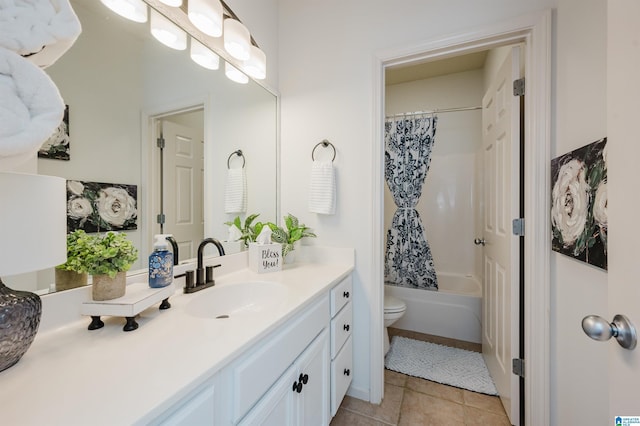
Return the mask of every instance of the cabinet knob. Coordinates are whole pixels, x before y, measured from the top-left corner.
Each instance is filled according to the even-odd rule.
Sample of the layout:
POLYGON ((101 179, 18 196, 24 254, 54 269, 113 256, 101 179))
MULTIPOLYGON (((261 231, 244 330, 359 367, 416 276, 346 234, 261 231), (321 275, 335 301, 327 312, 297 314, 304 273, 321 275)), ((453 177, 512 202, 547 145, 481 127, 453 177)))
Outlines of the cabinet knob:
POLYGON ((345 331, 349 331, 350 329, 350 325, 348 324, 344 324, 343 328, 345 331))
POLYGON ((294 381, 292 389, 292 391, 299 393, 301 393, 303 385, 302 382, 296 382, 294 381))
POLYGON ((308 374, 304 374, 303 377, 301 374, 302 379, 301 380, 304 385, 306 385, 308 382, 309 378, 308 374))
POLYGON ((350 376, 350 369, 344 369, 344 375, 349 376, 350 376))
POLYGON ((343 296, 344 298, 348 298, 350 297, 350 293, 348 291, 344 291, 346 292, 343 292, 343 296))

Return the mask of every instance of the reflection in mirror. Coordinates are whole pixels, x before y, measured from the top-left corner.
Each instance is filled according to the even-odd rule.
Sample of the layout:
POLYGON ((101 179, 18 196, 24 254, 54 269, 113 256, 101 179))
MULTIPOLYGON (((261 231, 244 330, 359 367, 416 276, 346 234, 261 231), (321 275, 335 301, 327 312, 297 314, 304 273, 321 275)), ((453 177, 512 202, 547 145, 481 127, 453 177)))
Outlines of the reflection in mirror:
MULTIPOLYGON (((175 51, 159 43, 150 36, 148 25, 135 23, 122 18, 94 0, 70 0, 82 23, 83 31, 76 43, 56 64, 46 70, 58 87, 68 107, 69 160, 38 158, 38 172, 81 182, 94 182, 134 186, 137 193, 137 221, 135 228, 124 231, 139 250, 139 260, 131 269, 144 269, 152 246, 153 235, 161 232, 156 216, 165 213, 164 233, 181 233, 180 226, 191 226, 190 237, 179 237, 181 261, 194 256, 194 241, 206 237, 227 238, 227 227, 223 224, 240 213, 224 213, 224 192, 229 154, 240 148, 245 155, 248 192, 247 213, 260 213, 263 220, 275 220, 277 216, 277 100, 275 95, 253 81, 243 86, 226 79, 222 63, 219 70, 208 70, 191 61, 188 50, 175 51), (160 150, 155 142, 161 133, 167 138, 170 126, 175 143, 163 150, 164 179, 160 177, 160 150), (195 159, 189 171, 179 163, 185 156, 195 159), (170 181, 174 184, 169 195, 162 189, 170 181)), ((19 276, 6 277, 7 286, 35 291, 49 289, 54 281, 53 270, 38 272, 38 288, 25 288, 22 284, 30 281, 19 276)))

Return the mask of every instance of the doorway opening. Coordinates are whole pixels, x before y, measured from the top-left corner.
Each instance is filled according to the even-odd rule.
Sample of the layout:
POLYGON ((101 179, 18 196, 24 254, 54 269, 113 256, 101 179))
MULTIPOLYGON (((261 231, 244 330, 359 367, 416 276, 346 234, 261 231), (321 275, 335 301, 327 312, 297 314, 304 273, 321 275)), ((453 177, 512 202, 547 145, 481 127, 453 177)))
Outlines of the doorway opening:
POLYGON ((527 219, 527 233, 523 245, 527 255, 527 263, 524 269, 524 282, 537 284, 526 286, 524 293, 525 302, 524 309, 525 336, 524 349, 527 364, 524 408, 525 424, 547 424, 549 416, 549 329, 547 315, 549 307, 549 267, 548 263, 549 243, 548 203, 547 197, 549 181, 550 123, 551 101, 550 87, 551 65, 551 13, 547 11, 472 32, 443 38, 411 47, 405 47, 378 53, 374 77, 374 97, 376 101, 374 117, 374 192, 374 246, 372 250, 373 263, 380 266, 374 272, 374 282, 379 283, 379 290, 373 293, 372 306, 380 306, 372 314, 371 359, 371 402, 378 402, 382 399, 384 358, 382 348, 383 332, 384 266, 384 244, 385 238, 384 215, 384 136, 385 98, 384 77, 386 71, 398 66, 433 61, 520 43, 524 45, 524 75, 527 87, 527 96, 523 103, 527 114, 522 124, 524 139, 529 142, 524 146, 524 215, 527 219))

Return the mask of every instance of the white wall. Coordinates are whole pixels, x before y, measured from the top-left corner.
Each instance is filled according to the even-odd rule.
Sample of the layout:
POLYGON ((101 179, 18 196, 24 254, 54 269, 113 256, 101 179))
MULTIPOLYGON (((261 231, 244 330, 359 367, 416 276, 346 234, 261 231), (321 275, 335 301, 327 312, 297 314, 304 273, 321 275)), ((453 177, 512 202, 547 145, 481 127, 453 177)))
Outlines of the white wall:
POLYGON ((372 281, 374 268, 383 268, 372 257, 372 208, 379 208, 372 205, 372 153, 373 65, 375 52, 387 48, 413 45, 450 34, 470 31, 479 26, 501 22, 509 18, 555 6, 557 0, 541 0, 534 2, 526 0, 454 0, 427 2, 420 0, 408 0, 401 3, 382 0, 323 1, 303 0, 280 0, 279 31, 280 69, 280 90, 282 97, 282 211, 296 214, 317 232, 319 238, 312 243, 356 247, 356 268, 354 274, 354 355, 356 360, 351 394, 369 396, 370 296, 383 284, 372 281), (338 189, 337 211, 335 216, 320 216, 307 212, 307 194, 311 148, 325 137, 337 147, 338 189))
MULTIPOLYGON (((478 278, 482 276, 476 256, 481 250, 473 244, 473 239, 481 235, 476 229, 476 218, 481 212, 477 203, 480 198, 475 183, 482 181, 482 170, 476 168, 476 157, 482 143, 481 126, 482 114, 481 110, 439 113, 430 169, 425 180, 421 197, 416 208, 421 218, 434 260, 434 265, 437 273, 470 274, 478 278)), ((386 115, 415 111, 475 106, 480 106, 483 94, 483 70, 479 69, 405 83, 387 86, 385 91, 386 115)), ((389 189, 385 184, 385 232, 390 226, 396 207, 389 189)))
MULTIPOLYGON (((580 326, 583 317, 592 313, 608 318, 607 274, 601 270, 573 260, 560 254, 552 253, 551 258, 552 275, 551 288, 551 362, 552 372, 551 391, 552 424, 580 424, 601 425, 610 424, 612 420, 608 416, 608 361, 607 356, 610 344, 598 344, 585 336, 580 326)), ((558 156, 599 139, 607 135, 606 110, 606 16, 606 0, 561 0, 557 11, 556 96, 556 133, 555 144, 552 148, 552 157, 558 156)))

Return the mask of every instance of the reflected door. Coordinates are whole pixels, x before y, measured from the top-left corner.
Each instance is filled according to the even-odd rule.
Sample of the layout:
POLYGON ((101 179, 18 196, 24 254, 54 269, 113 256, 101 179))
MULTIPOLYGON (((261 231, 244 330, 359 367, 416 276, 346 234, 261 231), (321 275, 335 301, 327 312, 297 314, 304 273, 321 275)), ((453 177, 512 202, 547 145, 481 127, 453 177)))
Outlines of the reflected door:
POLYGON ((202 240, 204 233, 203 197, 204 161, 204 153, 203 132, 201 128, 181 125, 163 119, 162 124, 162 133, 165 140, 165 145, 163 157, 163 200, 165 219, 164 233, 172 233, 179 246, 180 259, 188 259, 196 257, 198 244, 202 240))
POLYGON ((518 307, 519 262, 517 237, 512 235, 511 220, 519 215, 519 201, 519 101, 513 94, 513 82, 520 76, 519 48, 514 47, 499 69, 483 99, 483 147, 485 180, 484 191, 485 213, 483 235, 486 242, 483 252, 484 263, 483 294, 482 349, 485 360, 503 404, 512 424, 519 425, 519 378, 512 373, 512 358, 518 356, 518 307))

